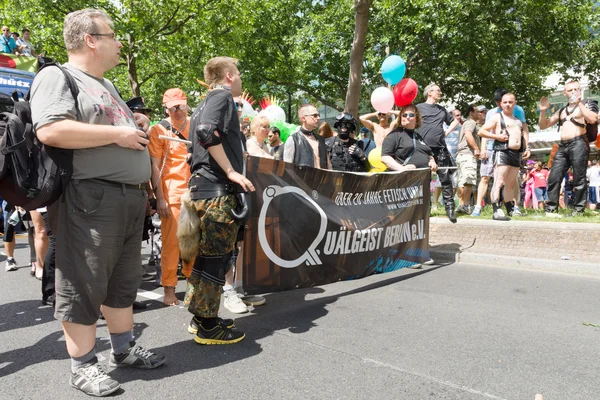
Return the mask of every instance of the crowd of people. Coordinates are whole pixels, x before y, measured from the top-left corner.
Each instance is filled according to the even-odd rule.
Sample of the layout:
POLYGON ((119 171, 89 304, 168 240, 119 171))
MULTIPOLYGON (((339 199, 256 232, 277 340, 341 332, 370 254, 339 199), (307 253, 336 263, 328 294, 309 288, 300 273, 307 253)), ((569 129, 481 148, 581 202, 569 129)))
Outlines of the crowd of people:
POLYGON ((44 53, 38 50, 30 41, 30 30, 26 28, 22 29, 21 34, 15 31, 11 31, 10 27, 6 26, 2 26, 2 35, 0 38, 0 53, 14 54, 18 56, 43 57, 44 53))
POLYGON ((139 97, 124 103, 114 85, 103 76, 119 63, 120 47, 111 18, 101 10, 86 9, 67 14, 63 34, 69 62, 63 66, 81 88, 76 100, 69 93, 66 77, 58 68, 45 68, 37 75, 31 90, 32 120, 39 140, 50 146, 73 149, 73 174, 60 200, 48 207, 26 213, 17 206, 4 203, 6 271, 15 271, 14 246, 15 220, 30 219, 31 274, 43 281, 43 303, 54 305, 56 318, 61 321, 71 362, 70 385, 92 396, 106 396, 116 391, 121 385, 108 375, 95 354, 96 326, 100 313, 107 322, 111 345, 110 366, 149 369, 161 366, 167 358, 140 346, 133 336, 133 307, 142 275, 141 244, 146 218, 155 211, 159 218, 163 245, 160 260, 165 305, 179 305, 175 290, 179 263, 187 284, 184 302, 192 316, 187 329, 199 344, 235 344, 245 337, 232 320, 218 317, 222 296, 226 308, 237 314, 265 303, 264 297, 238 294, 243 254, 243 222, 249 213, 246 194, 255 188, 245 175, 245 154, 278 160, 300 166, 354 172, 370 172, 369 154, 380 147, 382 163, 392 172, 428 167, 436 176, 435 205, 441 193, 446 214, 454 224, 458 213, 480 216, 486 197, 493 208, 493 220, 505 220, 522 214, 520 204, 544 209, 549 216, 556 215, 561 191, 571 193, 563 205, 573 207, 572 215, 582 215, 589 196, 590 206, 599 200, 600 168, 595 160, 586 171, 589 153, 585 124, 597 124, 597 114, 582 102, 579 84, 571 81, 564 88, 570 104, 547 119, 548 100, 541 99, 540 128, 560 123, 561 141, 549 173, 544 163, 529 164, 529 135, 523 110, 516 104, 516 95, 500 88, 494 95, 498 107, 490 110, 478 103, 467 106, 464 121, 460 110, 449 111, 439 103, 443 95, 439 86, 431 83, 423 91, 424 103, 406 105, 388 113, 370 113, 358 117, 364 127, 357 138, 357 119, 346 111, 337 116, 333 127, 320 123, 320 113, 313 104, 304 104, 297 110, 300 127, 283 142, 279 131, 266 116, 258 115, 249 124, 242 119, 242 82, 235 58, 214 57, 204 66, 204 79, 211 89, 191 115, 186 94, 179 88, 168 89, 162 96, 165 118, 150 128, 149 111, 139 97), (520 179, 529 190, 520 194, 520 179), (564 179, 571 168, 572 180, 564 179))

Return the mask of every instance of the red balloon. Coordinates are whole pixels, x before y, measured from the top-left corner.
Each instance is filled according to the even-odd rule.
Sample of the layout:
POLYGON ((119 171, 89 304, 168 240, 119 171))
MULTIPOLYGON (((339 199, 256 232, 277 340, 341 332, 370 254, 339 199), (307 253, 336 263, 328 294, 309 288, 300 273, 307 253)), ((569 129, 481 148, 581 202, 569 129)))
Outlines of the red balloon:
POLYGON ((396 106, 401 107, 411 104, 414 101, 418 94, 418 86, 416 82, 412 79, 408 78, 403 78, 399 83, 394 86, 393 90, 394 98, 396 106))

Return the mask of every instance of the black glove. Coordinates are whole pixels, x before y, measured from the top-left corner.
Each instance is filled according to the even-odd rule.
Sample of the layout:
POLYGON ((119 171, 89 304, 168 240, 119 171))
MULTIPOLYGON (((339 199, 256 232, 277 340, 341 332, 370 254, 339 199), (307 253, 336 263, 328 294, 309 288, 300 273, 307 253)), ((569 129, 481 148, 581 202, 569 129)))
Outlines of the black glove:
POLYGON ((366 156, 363 150, 359 147, 355 145, 354 150, 351 154, 351 156, 358 159, 362 161, 363 160, 367 157, 366 156))

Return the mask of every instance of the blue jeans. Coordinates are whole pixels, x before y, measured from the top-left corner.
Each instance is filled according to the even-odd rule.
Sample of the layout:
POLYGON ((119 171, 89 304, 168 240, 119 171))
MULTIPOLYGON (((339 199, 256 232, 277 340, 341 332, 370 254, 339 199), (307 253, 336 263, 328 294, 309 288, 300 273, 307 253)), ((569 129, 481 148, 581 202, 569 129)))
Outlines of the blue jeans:
POLYGON ((548 201, 548 192, 547 187, 544 187, 540 188, 535 188, 534 191, 538 202, 547 201, 548 201))

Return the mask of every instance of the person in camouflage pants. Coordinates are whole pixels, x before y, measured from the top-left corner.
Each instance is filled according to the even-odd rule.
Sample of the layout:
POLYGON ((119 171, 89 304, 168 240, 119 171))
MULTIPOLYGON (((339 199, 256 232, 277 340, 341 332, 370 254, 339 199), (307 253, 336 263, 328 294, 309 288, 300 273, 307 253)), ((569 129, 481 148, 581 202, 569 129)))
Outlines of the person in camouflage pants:
POLYGON ((190 164, 192 175, 188 184, 189 190, 182 198, 182 207, 177 234, 181 256, 184 261, 194 260, 193 270, 189 278, 184 303, 194 316, 187 330, 195 334, 194 341, 200 344, 227 344, 239 342, 245 337, 244 333, 236 329, 232 320, 224 320, 218 317, 222 288, 225 282, 225 274, 233 262, 233 253, 240 224, 236 218, 242 218, 247 209, 242 207, 243 212, 238 211, 238 198, 243 198, 242 193, 256 190, 251 182, 243 175, 244 167, 245 139, 241 132, 234 97, 241 95, 241 80, 236 60, 228 57, 215 57, 208 62, 204 69, 204 77, 211 89, 192 115, 189 134, 192 145, 190 164))

